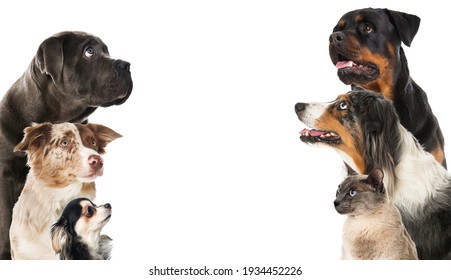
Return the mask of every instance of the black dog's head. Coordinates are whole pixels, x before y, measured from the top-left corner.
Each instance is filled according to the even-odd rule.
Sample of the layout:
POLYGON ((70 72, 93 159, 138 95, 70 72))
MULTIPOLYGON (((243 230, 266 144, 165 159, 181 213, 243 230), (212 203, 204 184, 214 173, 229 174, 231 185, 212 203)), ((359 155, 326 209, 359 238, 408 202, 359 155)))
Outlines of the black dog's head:
POLYGON ((98 207, 86 198, 77 198, 68 203, 58 221, 52 226, 51 233, 52 245, 56 253, 59 253, 61 259, 103 259, 105 255, 109 256, 109 252, 101 252, 105 249, 102 243, 106 239, 100 235, 101 230, 107 223, 111 217, 112 209, 110 204, 106 204, 98 207))
POLYGON ((338 76, 343 83, 357 86, 377 92, 383 93, 386 98, 392 99, 394 82, 401 71, 399 67, 406 67, 403 73, 408 76, 407 63, 402 63, 405 58, 401 45, 401 41, 409 47, 419 28, 420 20, 417 16, 391 10, 366 8, 349 12, 342 16, 329 38, 329 51, 332 62, 338 69, 338 76))
POLYGON ((109 54, 107 46, 100 38, 84 32, 62 32, 52 36, 41 43, 33 62, 36 67, 35 72, 50 81, 50 87, 55 89, 62 94, 70 94, 71 96, 78 97, 77 100, 86 100, 88 106, 92 107, 118 105, 123 103, 127 100, 131 93, 133 84, 131 78, 130 63, 119 59, 112 59, 109 54))

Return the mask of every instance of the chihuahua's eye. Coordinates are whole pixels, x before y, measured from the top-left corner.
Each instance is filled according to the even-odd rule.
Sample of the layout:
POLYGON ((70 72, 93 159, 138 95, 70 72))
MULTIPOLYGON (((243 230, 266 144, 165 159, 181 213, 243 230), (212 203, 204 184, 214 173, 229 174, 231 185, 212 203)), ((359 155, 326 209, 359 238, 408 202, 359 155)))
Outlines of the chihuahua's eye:
POLYGON ((94 49, 93 48, 89 46, 89 47, 86 48, 84 54, 87 58, 91 58, 95 53, 94 49))
POLYGON ((87 216, 88 218, 93 216, 95 211, 93 207, 89 206, 90 207, 87 207, 85 214, 86 218, 87 216))
POLYGON ((341 110, 346 110, 348 107, 345 101, 343 101, 338 104, 338 109, 341 110))
POLYGON ((369 33, 373 32, 374 29, 373 29, 372 25, 368 24, 364 24, 362 27, 363 32, 365 33, 369 33))
POLYGON ((64 148, 68 146, 69 145, 69 141, 65 139, 64 139, 60 142, 60 146, 64 148))
POLYGON ((355 196, 357 192, 353 189, 352 188, 349 192, 349 194, 351 197, 355 196))

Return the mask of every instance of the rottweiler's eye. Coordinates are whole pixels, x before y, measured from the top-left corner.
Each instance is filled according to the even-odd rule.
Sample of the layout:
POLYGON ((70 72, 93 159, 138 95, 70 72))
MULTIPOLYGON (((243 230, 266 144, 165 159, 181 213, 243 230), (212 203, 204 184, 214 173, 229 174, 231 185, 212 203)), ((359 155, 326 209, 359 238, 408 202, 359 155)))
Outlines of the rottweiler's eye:
POLYGON ((91 58, 95 53, 94 49, 91 47, 87 47, 85 50, 84 54, 87 58, 91 58))
POLYGON ((350 197, 351 197, 355 196, 357 192, 353 189, 352 188, 349 192, 350 197))
POLYGON ((340 102, 338 105, 338 109, 341 110, 346 110, 348 108, 346 102, 344 101, 340 102))
POLYGON ((363 32, 366 33, 372 33, 374 29, 373 29, 372 25, 368 24, 364 24, 362 27, 363 32))

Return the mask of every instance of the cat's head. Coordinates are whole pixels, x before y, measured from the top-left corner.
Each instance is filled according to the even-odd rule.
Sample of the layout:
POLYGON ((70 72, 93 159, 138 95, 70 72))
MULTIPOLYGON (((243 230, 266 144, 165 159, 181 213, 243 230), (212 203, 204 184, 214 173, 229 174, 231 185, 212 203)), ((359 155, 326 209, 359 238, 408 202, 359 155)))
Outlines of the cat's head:
POLYGON ((384 173, 381 169, 376 168, 371 171, 369 175, 360 175, 348 167, 348 175, 342 183, 338 187, 334 204, 336 211, 341 214, 348 215, 359 215, 368 214, 377 209, 380 204, 386 202, 387 198, 383 182, 384 173))

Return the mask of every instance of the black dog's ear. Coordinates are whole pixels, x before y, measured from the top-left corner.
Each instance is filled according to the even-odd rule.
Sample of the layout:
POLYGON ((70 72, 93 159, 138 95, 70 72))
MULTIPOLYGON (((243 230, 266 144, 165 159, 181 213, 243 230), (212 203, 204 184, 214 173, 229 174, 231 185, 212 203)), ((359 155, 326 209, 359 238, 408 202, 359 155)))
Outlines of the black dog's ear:
POLYGON ((41 43, 35 57, 35 63, 39 70, 44 74, 51 76, 54 83, 59 83, 61 79, 61 73, 63 73, 63 66, 64 62, 63 55, 63 38, 51 37, 41 43))
POLYGON ((420 22, 421 19, 417 16, 401 12, 394 11, 385 9, 392 21, 397 30, 402 42, 407 46, 410 47, 411 43, 417 32, 419 28, 420 22))

